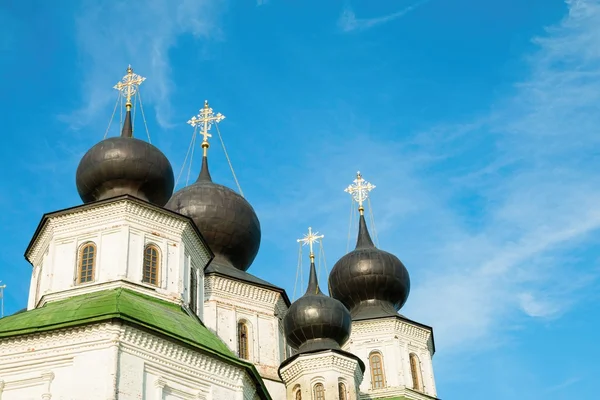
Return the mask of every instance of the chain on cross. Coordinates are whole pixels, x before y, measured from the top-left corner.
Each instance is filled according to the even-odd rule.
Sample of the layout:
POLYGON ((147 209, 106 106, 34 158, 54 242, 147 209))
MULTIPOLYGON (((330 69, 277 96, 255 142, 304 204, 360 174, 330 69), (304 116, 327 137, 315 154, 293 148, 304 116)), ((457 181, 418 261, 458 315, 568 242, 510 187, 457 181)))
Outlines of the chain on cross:
POLYGON ((203 136, 202 147, 204 151, 204 155, 206 156, 206 152, 209 146, 208 138, 213 136, 209 132, 213 124, 221 121, 226 117, 220 113, 214 114, 213 109, 209 107, 208 101, 206 99, 204 106, 199 112, 198 116, 193 116, 187 123, 194 127, 200 126, 201 130, 200 132, 203 136))
POLYGON ((116 84, 113 88, 119 90, 126 99, 126 107, 128 111, 132 106, 131 99, 138 91, 139 86, 146 78, 134 73, 130 64, 127 69, 127 74, 123 77, 121 81, 116 84))
POLYGON ((369 192, 375 188, 376 186, 363 179, 360 172, 358 170, 356 179, 353 182, 353 184, 349 185, 344 191, 350 194, 354 200, 358 203, 359 207, 359 211, 362 215, 364 211, 363 202, 369 197, 369 192))
POLYGON ((323 236, 325 235, 319 235, 318 232, 312 232, 312 228, 310 226, 308 229, 308 234, 304 235, 304 238, 296 240, 298 241, 296 242, 302 243, 303 246, 308 244, 310 255, 311 261, 314 260, 313 243, 325 237, 323 236))

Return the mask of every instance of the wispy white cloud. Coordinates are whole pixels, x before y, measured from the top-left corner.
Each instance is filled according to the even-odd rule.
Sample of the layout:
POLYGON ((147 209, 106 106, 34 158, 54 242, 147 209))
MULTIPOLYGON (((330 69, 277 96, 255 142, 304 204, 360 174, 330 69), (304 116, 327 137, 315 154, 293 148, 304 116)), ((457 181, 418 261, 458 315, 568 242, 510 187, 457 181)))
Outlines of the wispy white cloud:
POLYGON ((420 6, 428 2, 430 0, 421 0, 399 11, 383 16, 372 18, 361 19, 357 18, 352 8, 348 6, 344 9, 338 21, 338 28, 344 32, 360 30, 365 30, 391 21, 399 18, 414 10, 420 6))
MULTIPOLYGON (((534 41, 539 48, 526 59, 530 70, 529 78, 515 85, 514 93, 490 107, 493 111, 459 124, 439 125, 399 142, 391 142, 357 133, 357 138, 314 155, 324 187, 333 189, 325 195, 329 199, 340 199, 338 188, 358 166, 377 187, 373 200, 381 247, 398 255, 406 264, 413 278, 412 292, 403 314, 435 327, 437 345, 444 353, 501 343, 506 339, 505 333, 512 330, 526 318, 557 318, 583 299, 600 275, 597 255, 582 255, 597 241, 600 224, 600 183, 597 172, 600 166, 596 150, 600 144, 600 0, 568 0, 569 11, 563 20, 534 41), (360 147, 360 160, 355 154, 360 147)), ((346 210, 343 202, 320 202, 318 207, 310 209, 310 218, 321 221, 319 229, 325 232, 340 232, 340 215, 336 210, 346 210)), ((292 191, 281 193, 295 210, 304 210, 303 219, 311 201, 302 194, 310 191, 295 183, 292 191), (291 201, 297 191, 300 204, 291 201)), ((357 121, 354 115, 352 126, 336 125, 315 134, 326 137, 336 131, 356 132, 357 121)), ((295 212, 279 208, 262 218, 266 225, 278 219, 277 214, 295 212)), ((329 246, 346 247, 344 239, 328 236, 329 246)), ((359 125, 370 125, 359 118, 359 125)))
POLYGON ((125 2, 97 2, 87 1, 82 4, 79 16, 76 21, 76 36, 81 59, 81 66, 83 83, 81 89, 82 107, 71 114, 61 117, 75 129, 89 124, 100 110, 104 110, 116 100, 116 94, 112 87, 125 72, 128 64, 132 65, 135 71, 149 78, 142 87, 143 98, 145 102, 151 102, 156 113, 157 122, 164 127, 170 126, 171 120, 170 96, 172 92, 173 81, 170 75, 169 49, 175 45, 180 35, 188 34, 204 38, 212 38, 219 37, 218 18, 223 6, 222 1, 192 0, 185 0, 174 3, 168 0, 154 0, 144 1, 137 0, 125 2))
POLYGON ((581 381, 583 377, 571 377, 556 385, 552 386, 547 389, 547 392, 554 392, 562 390, 571 386, 581 381))
MULTIPOLYGON (((493 115, 488 116, 484 129, 486 142, 493 144, 488 154, 483 153, 479 156, 490 160, 477 172, 459 176, 457 189, 484 199, 480 213, 482 228, 474 234, 463 229, 452 240, 447 240, 439 253, 448 265, 435 268, 430 278, 415 285, 414 315, 423 315, 435 324, 443 342, 460 347, 474 340, 488 339, 511 325, 509 316, 518 310, 531 317, 553 317, 559 315, 580 299, 580 289, 590 286, 598 277, 598 267, 593 265, 580 266, 578 259, 568 259, 569 251, 588 244, 600 227, 600 213, 596 205, 600 198, 600 186, 595 173, 598 164, 593 150, 599 143, 600 109, 600 27, 600 2, 596 0, 567 1, 569 12, 561 23, 548 29, 546 36, 534 39, 540 48, 529 59, 531 77, 517 86, 515 95, 496 105, 493 115)), ((478 129, 470 132, 461 131, 453 140, 460 142, 478 142, 482 131, 478 129)))

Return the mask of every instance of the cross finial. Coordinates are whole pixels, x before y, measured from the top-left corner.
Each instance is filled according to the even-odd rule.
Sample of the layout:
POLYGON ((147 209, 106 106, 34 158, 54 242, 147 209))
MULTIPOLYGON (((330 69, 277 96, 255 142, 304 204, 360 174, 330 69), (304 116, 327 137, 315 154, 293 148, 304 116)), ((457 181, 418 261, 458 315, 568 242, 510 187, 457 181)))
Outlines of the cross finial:
POLYGON ((146 78, 134 73, 130 64, 127 69, 127 74, 123 77, 121 81, 116 84, 113 88, 119 90, 126 99, 126 106, 127 110, 130 110, 132 105, 131 98, 137 93, 139 85, 143 82, 146 78))
POLYGON ((358 203, 359 207, 359 211, 362 216, 364 211, 363 202, 369 197, 369 192, 375 188, 376 186, 363 179, 359 170, 356 178, 353 182, 353 184, 349 185, 344 191, 352 195, 352 198, 358 203))
POLYGON ((208 138, 212 136, 209 132, 213 124, 221 121, 226 117, 220 113, 214 114, 213 109, 209 107, 208 101, 205 100, 204 106, 199 112, 198 116, 193 116, 187 123, 194 127, 200 126, 201 130, 200 132, 203 136, 203 140, 201 145, 203 149, 203 155, 206 156, 209 145, 208 138))
POLYGON ((310 256, 311 261, 314 261, 313 243, 319 240, 320 239, 324 238, 324 235, 319 235, 318 232, 312 232, 312 228, 310 226, 308 229, 308 234, 304 235, 304 238, 296 240, 303 245, 307 245, 309 246, 310 256))

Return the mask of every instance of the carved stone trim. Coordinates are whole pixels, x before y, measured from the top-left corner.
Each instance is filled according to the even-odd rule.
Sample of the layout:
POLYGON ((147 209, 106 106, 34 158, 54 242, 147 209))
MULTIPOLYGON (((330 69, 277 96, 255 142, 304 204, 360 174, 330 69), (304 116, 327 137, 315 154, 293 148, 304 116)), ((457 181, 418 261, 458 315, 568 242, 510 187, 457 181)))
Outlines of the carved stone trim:
POLYGON ((262 309, 264 314, 274 315, 276 308, 280 312, 284 312, 288 308, 280 304, 283 301, 279 292, 256 286, 249 283, 242 282, 224 277, 215 275, 210 275, 205 278, 205 301, 216 300, 220 303, 229 304, 237 308, 242 304, 241 299, 250 307, 245 307, 254 311, 259 311, 256 309, 262 309))
POLYGON ((426 343, 427 341, 431 340, 432 332, 429 330, 402 320, 395 318, 390 318, 388 319, 380 319, 360 321, 353 322, 352 327, 351 339, 355 340, 363 336, 367 336, 371 338, 375 335, 388 336, 397 336, 400 338, 417 340, 422 343, 426 343))
POLYGON ((352 376, 362 382, 362 372, 357 361, 355 359, 343 356, 337 353, 330 352, 310 355, 302 355, 280 370, 281 378, 287 383, 295 381, 299 377, 306 374, 315 374, 321 371, 330 371, 334 369, 348 376, 352 376))
POLYGON ((36 238, 26 257, 33 266, 39 264, 41 255, 52 238, 59 240, 76 232, 88 230, 98 231, 113 228, 124 225, 138 225, 167 239, 177 241, 182 240, 206 265, 210 258, 209 253, 191 226, 189 221, 174 216, 165 211, 161 211, 149 206, 127 199, 122 199, 114 202, 101 204, 94 207, 88 207, 73 210, 64 214, 49 217, 41 231, 36 238))

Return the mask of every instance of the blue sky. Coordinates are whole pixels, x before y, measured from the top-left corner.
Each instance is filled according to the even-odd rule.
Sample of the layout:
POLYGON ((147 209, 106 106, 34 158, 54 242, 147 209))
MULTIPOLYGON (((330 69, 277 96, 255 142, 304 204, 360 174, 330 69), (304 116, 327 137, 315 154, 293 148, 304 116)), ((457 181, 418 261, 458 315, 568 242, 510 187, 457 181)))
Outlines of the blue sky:
MULTIPOLYGON (((558 0, 302 1, 179 1, 159 0, 119 2, 7 0, 0 5, 0 103, 4 118, 0 189, 0 205, 5 211, 0 224, 0 279, 6 283, 6 313, 25 307, 31 269, 22 255, 43 213, 80 204, 73 179, 81 155, 104 136, 116 97, 113 87, 129 63, 146 78, 142 92, 152 142, 167 154, 179 174, 192 132, 186 122, 207 100, 228 118, 219 125, 244 194, 256 209, 263 228, 263 245, 250 271, 293 292, 298 239, 310 225, 324 234, 328 269, 347 249, 350 200, 343 191, 359 168, 377 187, 371 197, 380 247, 398 255, 411 272, 412 292, 402 313, 435 328, 437 351, 434 361, 439 396, 444 399, 566 399, 595 397, 600 348, 597 344, 600 260, 600 178, 600 0, 558 0)), ((214 180, 235 187, 219 142, 213 141, 210 157, 214 180)), ((139 119, 137 137, 146 137, 139 119)))

